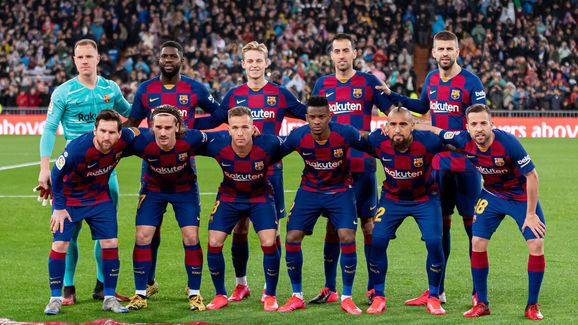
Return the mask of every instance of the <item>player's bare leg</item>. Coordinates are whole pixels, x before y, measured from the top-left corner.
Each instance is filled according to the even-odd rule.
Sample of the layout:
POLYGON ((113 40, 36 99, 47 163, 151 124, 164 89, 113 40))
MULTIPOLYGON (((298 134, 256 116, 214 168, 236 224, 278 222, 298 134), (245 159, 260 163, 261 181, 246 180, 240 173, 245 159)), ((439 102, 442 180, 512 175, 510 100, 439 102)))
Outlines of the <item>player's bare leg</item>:
POLYGON ((215 287, 216 294, 214 299, 207 306, 207 310, 214 310, 219 309, 228 305, 227 293, 225 287, 225 263, 222 251, 224 242, 227 236, 227 233, 221 231, 209 230, 209 240, 207 257, 207 261, 212 280, 215 287))
POLYGON ((248 233, 250 225, 250 221, 248 217, 240 219, 233 229, 233 236, 231 246, 231 255, 236 277, 236 286, 232 294, 229 298, 229 301, 239 301, 250 296, 250 290, 247 283, 246 272, 249 255, 248 237, 248 233))
POLYGON ((261 243, 261 247, 264 255, 263 260, 263 264, 266 286, 266 295, 264 301, 264 311, 274 311, 278 309, 278 305, 276 299, 276 289, 278 281, 280 258, 277 248, 277 242, 276 237, 277 229, 266 229, 258 232, 258 235, 261 243))
POLYGON ((356 306, 352 300, 352 288, 356 272, 357 260, 355 237, 356 231, 353 229, 343 228, 337 230, 341 248, 341 257, 340 261, 342 272, 342 282, 341 309, 351 314, 361 314, 361 310, 356 306))

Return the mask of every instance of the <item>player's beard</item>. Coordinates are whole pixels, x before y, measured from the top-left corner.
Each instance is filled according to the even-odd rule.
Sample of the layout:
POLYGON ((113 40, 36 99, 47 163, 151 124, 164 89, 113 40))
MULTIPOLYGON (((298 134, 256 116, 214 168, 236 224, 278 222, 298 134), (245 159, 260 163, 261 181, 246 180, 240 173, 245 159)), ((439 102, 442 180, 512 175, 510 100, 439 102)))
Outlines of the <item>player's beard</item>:
POLYGON ((445 71, 450 70, 452 68, 456 61, 455 59, 450 59, 449 63, 442 63, 442 62, 440 59, 438 62, 438 67, 445 71))
POLYGON ((97 148, 99 151, 104 152, 108 152, 112 147, 112 142, 105 140, 99 141, 97 138, 96 141, 98 145, 99 148, 97 148))
POLYGON ((409 147, 413 139, 411 136, 409 137, 405 137, 401 140, 397 140, 396 142, 393 138, 390 139, 391 143, 392 146, 395 151, 402 152, 403 152, 410 148, 409 147))
POLYGON ((487 146, 489 143, 491 137, 491 133, 486 134, 484 133, 474 134, 474 140, 478 146, 487 147, 487 146), (478 136, 483 134, 483 138, 480 139, 478 136))
POLYGON ((165 68, 164 66, 160 66, 161 73, 165 78, 170 79, 174 77, 180 73, 181 66, 179 65, 173 65, 173 70, 169 72, 170 71, 165 70, 165 68))

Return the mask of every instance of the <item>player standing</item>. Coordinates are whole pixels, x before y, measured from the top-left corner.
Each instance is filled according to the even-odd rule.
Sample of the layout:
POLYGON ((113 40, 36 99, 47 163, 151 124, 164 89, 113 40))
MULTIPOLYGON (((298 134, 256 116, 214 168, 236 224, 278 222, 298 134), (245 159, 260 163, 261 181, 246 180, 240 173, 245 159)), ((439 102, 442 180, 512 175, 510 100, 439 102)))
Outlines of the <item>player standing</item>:
MULTIPOLYGON (((400 102, 409 110, 422 114, 430 113, 432 126, 457 131, 466 129, 466 119, 465 110, 470 106, 477 103, 486 104, 486 97, 483 86, 479 78, 472 73, 460 67, 457 61, 459 49, 457 36, 450 31, 441 31, 434 36, 432 55, 438 63, 438 69, 430 72, 426 77, 420 99, 411 99, 393 92, 384 86, 384 91, 395 102, 400 102)), ((453 152, 442 152, 435 156, 433 163, 435 181, 440 187, 443 221, 443 234, 442 241, 446 266, 450 254, 451 244, 450 232, 451 224, 451 217, 455 206, 462 217, 465 229, 469 239, 469 251, 471 257, 471 250, 472 226, 475 201, 481 190, 481 177, 473 165, 461 154, 453 152)), ((427 304, 428 290, 419 297, 405 301, 407 305, 423 305, 427 304)), ((440 289, 440 300, 445 303, 445 267, 443 268, 440 289)), ((475 293, 472 300, 476 299, 475 293)))
MULTIPOLYGON (((144 118, 150 126, 150 117, 155 108, 164 105, 172 105, 178 109, 186 126, 192 130, 195 117, 195 108, 199 105, 206 113, 214 113, 219 106, 205 86, 201 83, 180 73, 184 60, 182 47, 177 41, 168 41, 161 44, 159 59, 160 75, 142 83, 137 89, 131 111, 125 126, 138 127, 144 118)), ((160 223, 151 242, 151 251, 152 263, 147 282, 147 297, 157 293, 159 289, 158 284, 155 279, 157 255, 160 242, 160 223)), ((200 200, 198 192, 198 185, 195 179, 192 185, 196 201, 200 206, 200 200)), ((196 168, 194 157, 190 157, 192 169, 196 168)), ((146 161, 143 161, 143 175, 146 169, 146 161)))
POLYGON ((205 309, 200 292, 203 256, 199 242, 198 231, 200 220, 200 211, 195 170, 191 166, 190 157, 194 155, 195 150, 207 143, 206 133, 196 130, 186 130, 179 110, 175 106, 163 105, 156 108, 151 115, 151 129, 141 129, 130 148, 130 154, 137 155, 147 162, 147 167, 141 181, 142 187, 139 196, 136 219, 136 239, 133 254, 133 264, 135 284, 135 293, 127 307, 131 310, 147 309, 147 282, 152 263, 151 244, 153 236, 161 222, 168 203, 172 204, 176 219, 181 229, 185 254, 185 268, 188 279, 188 297, 190 310, 201 311, 205 309))
POLYGON ((361 310, 355 304, 352 299, 352 288, 356 271, 357 260, 355 236, 357 227, 357 217, 355 195, 347 157, 351 146, 360 150, 369 148, 355 127, 329 121, 332 119, 327 98, 323 96, 311 96, 308 102, 307 120, 308 124, 292 131, 282 146, 280 155, 284 156, 295 150, 302 156, 305 164, 301 183, 288 216, 286 240, 286 263, 293 290, 293 294, 286 304, 278 309, 282 313, 305 308, 301 282, 303 259, 301 243, 306 234, 311 234, 318 217, 323 214, 330 220, 337 230, 341 252, 341 261, 343 288, 341 299, 341 309, 351 314, 360 314, 361 310))
POLYGON ((414 130, 414 124, 410 111, 404 108, 394 108, 388 115, 385 136, 380 129, 372 132, 367 139, 372 148, 372 154, 382 162, 386 177, 383 183, 379 205, 374 222, 370 275, 373 279, 375 294, 373 303, 367 311, 368 314, 378 314, 386 310, 385 295, 385 280, 388 268, 387 248, 390 240, 396 238, 396 230, 407 216, 413 216, 419 227, 428 252, 426 263, 429 285, 429 291, 426 310, 435 315, 442 315, 446 312, 441 306, 438 290, 443 266, 442 227, 441 207, 438 188, 433 179, 431 166, 434 155, 445 148, 439 138, 428 132, 414 130))
MULTIPOLYGON (((195 129, 207 129, 215 127, 227 121, 227 112, 230 108, 241 105, 250 108, 253 123, 259 130, 261 134, 279 135, 284 117, 288 115, 305 120, 306 107, 287 89, 269 81, 265 78, 265 72, 269 64, 267 47, 263 44, 251 41, 242 48, 242 59, 241 64, 246 73, 247 83, 229 90, 225 95, 219 109, 216 113, 209 117, 200 118, 195 120, 195 129)), ((231 253, 236 275, 236 287, 228 301, 238 301, 250 296, 250 290, 247 283, 246 272, 249 253, 248 241, 249 219, 244 218, 234 227, 231 253)), ((282 161, 269 167, 268 178, 274 189, 275 206, 278 221, 286 216, 283 184, 282 161)), ((281 256, 281 244, 278 232, 277 237, 277 244, 281 256)))
POLYGON ((134 139, 134 134, 127 129, 121 131, 121 118, 114 110, 106 109, 96 114, 93 132, 81 136, 71 141, 55 163, 51 176, 54 201, 52 216, 50 223, 53 236, 53 241, 48 263, 51 294, 51 298, 43 313, 49 315, 57 315, 61 310, 63 281, 65 270, 65 259, 69 243, 78 224, 84 220, 89 224, 93 239, 101 242, 102 250, 102 268, 104 272, 104 293, 103 310, 119 313, 129 312, 115 299, 115 290, 119 273, 118 242, 117 236, 118 230, 116 211, 109 188, 109 179, 127 146, 134 139))
POLYGON ((260 240, 263 253, 263 264, 266 286, 264 305, 264 311, 275 311, 278 307, 276 299, 276 290, 279 272, 280 255, 278 251, 276 236, 278 224, 272 187, 267 176, 269 168, 273 163, 273 157, 278 151, 282 142, 278 137, 271 135, 262 135, 253 139, 256 127, 252 124, 251 109, 244 107, 235 107, 228 110, 229 135, 218 136, 214 137, 201 154, 215 158, 223 171, 223 180, 219 188, 215 204, 209 222, 209 237, 207 261, 216 291, 216 295, 212 302, 207 305, 207 309, 216 310, 228 305, 227 293, 225 287, 225 264, 222 251, 224 242, 227 236, 240 219, 250 219, 260 240))
MULTIPOLYGON (((59 123, 62 123, 65 138, 68 143, 75 138, 93 130, 96 116, 101 110, 109 108, 113 109, 124 116, 128 116, 131 107, 121 94, 120 89, 116 83, 97 75, 97 68, 100 58, 97 45, 92 39, 82 39, 74 44, 74 62, 79 76, 69 80, 55 89, 52 95, 47 114, 46 122, 40 143, 40 171, 38 179, 39 186, 47 190, 51 188, 50 157, 52 152, 59 123)), ((71 305, 75 303, 76 297, 74 279, 78 257, 78 236, 81 228, 80 223, 72 235, 66 259, 66 269, 64 279, 64 305, 71 305)), ((100 243, 96 240, 94 251, 97 267, 97 283, 93 293, 94 299, 103 299, 103 286, 104 278, 100 243)), ((118 181, 114 170, 110 178, 109 186, 114 207, 118 210, 118 181)), ((129 297, 116 295, 122 301, 127 301, 129 297)))
POLYGON ((479 301, 472 308, 463 314, 464 317, 478 317, 490 314, 487 292, 487 280, 489 269, 487 250, 489 241, 506 214, 513 217, 526 241, 529 250, 528 271, 529 291, 525 314, 529 319, 538 320, 544 319, 537 302, 545 268, 544 249, 544 238, 546 231, 545 219, 538 198, 538 175, 530 157, 515 136, 501 130, 494 129, 489 108, 482 104, 471 105, 466 111, 467 123, 467 132, 455 132, 428 127, 439 135, 443 142, 464 150, 468 159, 481 172, 484 182, 484 187, 476 203, 473 230, 471 266, 474 287, 479 301))
MULTIPOLYGON (((353 64, 357 54, 352 36, 347 34, 336 34, 332 41, 331 58, 335 66, 335 73, 321 78, 316 82, 312 95, 319 95, 324 96, 328 99, 333 122, 350 125, 361 131, 370 131, 373 105, 377 106, 381 111, 387 113, 392 104, 386 96, 381 96, 375 87, 383 84, 375 76, 355 70, 353 64)), ((349 163, 354 184, 357 214, 361 221, 361 226, 364 236, 364 249, 368 271, 371 245, 371 235, 373 228, 373 219, 377 202, 377 188, 375 159, 367 154, 355 149, 351 149, 348 154, 349 163)), ((324 248, 325 277, 326 281, 325 286, 317 297, 310 299, 310 303, 321 303, 337 301, 338 297, 336 290, 336 278, 337 262, 339 258, 339 241, 334 227, 328 219, 324 248)), ((370 279, 368 285, 368 291, 373 288, 370 279)), ((371 290, 368 294, 371 303, 371 290)))

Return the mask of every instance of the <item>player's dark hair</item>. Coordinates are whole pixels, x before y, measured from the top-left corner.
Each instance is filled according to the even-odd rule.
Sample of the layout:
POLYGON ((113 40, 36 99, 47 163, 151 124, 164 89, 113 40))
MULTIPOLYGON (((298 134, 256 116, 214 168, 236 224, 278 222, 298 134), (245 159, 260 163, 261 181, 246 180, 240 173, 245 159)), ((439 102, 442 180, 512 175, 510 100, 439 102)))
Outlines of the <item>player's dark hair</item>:
POLYGON ((228 115, 228 119, 229 119, 234 116, 249 116, 252 121, 252 118, 251 111, 249 108, 242 106, 237 106, 230 109, 229 108, 228 115))
POLYGON ((411 113, 407 108, 400 106, 399 106, 392 108, 388 115, 388 118, 393 115, 399 114, 404 115, 411 121, 412 121, 412 118, 411 113))
POLYGON ((155 108, 151 114, 151 118, 150 119, 151 123, 151 127, 154 127, 155 117, 159 115, 171 115, 175 117, 177 126, 176 137, 179 139, 183 137, 186 130, 184 124, 183 119, 178 109, 171 105, 165 104, 155 108))
POLYGON ((337 33, 333 38, 331 42, 332 45, 334 41, 339 40, 349 40, 353 49, 355 49, 355 41, 352 35, 351 34, 341 33, 337 33))
POLYGON ((469 114, 472 113, 476 113, 485 112, 487 113, 489 118, 491 119, 491 112, 490 108, 486 105, 482 104, 474 104, 466 109, 466 118, 468 118, 469 114))
POLYGON ((115 111, 111 109, 104 109, 97 114, 95 120, 95 129, 97 129, 100 121, 102 120, 107 121, 116 121, 118 126, 118 131, 121 131, 122 127, 122 121, 120 115, 115 111))
POLYGON ((329 112, 329 104, 327 98, 324 96, 320 96, 316 95, 310 97, 307 103, 307 107, 326 107, 327 109, 328 114, 329 112))
POLYGON ((184 51, 182 45, 179 43, 175 41, 170 40, 170 41, 163 42, 161 46, 161 51, 166 47, 171 47, 176 48, 181 56, 182 56, 184 51))
POLYGON ((458 42, 458 37, 452 32, 447 30, 443 30, 435 34, 433 40, 436 41, 436 40, 443 41, 453 41, 458 42))
POLYGON ((82 46, 89 45, 93 47, 97 52, 98 54, 98 48, 97 44, 94 40, 90 39, 82 39, 78 41, 77 41, 74 46, 73 51, 75 51, 78 46, 82 46))

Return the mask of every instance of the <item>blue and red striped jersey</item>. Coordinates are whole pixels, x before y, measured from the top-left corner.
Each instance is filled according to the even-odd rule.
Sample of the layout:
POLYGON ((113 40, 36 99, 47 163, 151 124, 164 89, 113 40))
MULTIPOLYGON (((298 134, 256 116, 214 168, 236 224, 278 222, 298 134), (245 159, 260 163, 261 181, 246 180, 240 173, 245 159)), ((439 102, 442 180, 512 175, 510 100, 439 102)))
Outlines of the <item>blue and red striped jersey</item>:
POLYGON ((382 134, 380 129, 373 131, 369 136, 367 140, 371 146, 373 152, 380 160, 383 166, 385 174, 385 180, 383 181, 382 194, 385 198, 397 201, 402 201, 421 202, 429 200, 429 194, 438 189, 437 185, 432 176, 432 162, 435 154, 445 149, 439 137, 430 132, 416 130, 412 131, 413 140, 409 148, 406 152, 395 151, 391 143, 389 136, 382 134))
MULTIPOLYGON (((479 78, 469 71, 462 68, 459 74, 447 80, 441 77, 439 70, 431 71, 426 77, 419 101, 418 100, 405 98, 401 101, 404 106, 412 111, 425 114, 429 111, 433 126, 440 128, 454 131, 465 130, 467 122, 465 112, 468 107, 474 104, 487 104, 484 88, 479 78)), ((475 167, 462 155, 454 152, 447 151, 439 154, 434 158, 433 167, 438 170, 448 170, 460 172, 470 172, 475 171, 475 167)), ((400 95, 393 93, 395 98, 400 95)))
POLYGON ((53 204, 55 209, 63 209, 67 206, 88 206, 111 200, 108 183, 110 175, 136 135, 132 129, 123 128, 121 137, 108 153, 102 153, 96 149, 93 143, 94 132, 87 133, 73 140, 66 146, 65 150, 59 157, 54 165, 51 173, 53 197, 53 204))
POLYGON ((193 128, 193 124, 188 121, 194 121, 195 113, 195 107, 198 106, 208 113, 213 113, 218 109, 219 104, 212 96, 206 87, 200 82, 188 77, 181 75, 180 81, 173 85, 163 85, 158 76, 142 83, 137 89, 131 111, 130 116, 141 120, 146 118, 150 125, 150 117, 154 108, 165 104, 171 105, 178 108, 188 128, 193 128))
POLYGON ((177 139, 174 147, 170 150, 166 151, 160 148, 157 144, 152 130, 145 128, 138 128, 139 133, 129 147, 126 155, 136 155, 143 159, 146 163, 146 170, 142 177, 143 189, 156 192, 169 193, 174 193, 188 191, 196 186, 196 175, 194 170, 191 166, 190 159, 198 149, 204 146, 209 142, 206 133, 196 130, 187 130, 183 138, 177 139))
POLYGON ((361 136, 357 129, 352 126, 331 122, 329 124, 331 132, 328 140, 322 141, 316 141, 312 136, 309 125, 305 125, 293 130, 287 137, 283 144, 280 153, 281 156, 285 156, 295 150, 297 150, 304 160, 305 165, 302 176, 301 187, 306 190, 314 192, 339 192, 346 191, 347 187, 353 184, 353 182, 350 172, 347 154, 351 147, 360 150, 369 150, 369 145, 361 136))
POLYGON ((502 198, 517 201, 527 201, 526 186, 526 178, 524 175, 535 169, 533 162, 519 141, 514 135, 498 129, 492 129, 495 137, 491 145, 487 150, 483 151, 479 148, 468 132, 464 131, 455 132, 442 130, 439 137, 444 143, 453 145, 457 148, 464 149, 467 157, 482 175, 484 189, 502 198))
MULTIPOLYGON (((289 113, 297 118, 305 120, 307 109, 306 105, 300 102, 289 90, 274 83, 268 82, 265 86, 259 89, 250 88, 247 83, 231 89, 226 93, 218 110, 210 116, 196 119, 194 123, 194 128, 199 129, 210 129, 227 122, 228 109, 238 106, 248 107, 251 111, 254 125, 260 130, 261 134, 279 135, 284 117, 289 113)), ((270 166, 269 175, 276 171, 280 172, 282 169, 282 163, 280 162, 270 166)))
MULTIPOLYGON (((381 85, 380 81, 373 75, 367 73, 356 71, 355 75, 351 78, 347 80, 340 80, 333 74, 322 77, 316 82, 312 95, 319 95, 324 96, 328 99, 331 111, 333 116, 331 121, 352 126, 361 131, 371 131, 372 110, 374 105, 384 112, 390 108, 392 103, 387 96, 379 96, 380 91, 375 89, 375 87, 381 85)), ((376 168, 374 159, 369 155, 353 148, 348 154, 349 161, 351 172, 375 172, 376 168)))
POLYGON ((271 135, 263 135, 253 138, 253 145, 249 154, 243 156, 236 153, 232 146, 232 139, 230 135, 222 132, 214 134, 209 133, 211 140, 204 150, 197 152, 197 154, 212 157, 217 161, 223 172, 223 180, 219 186, 217 200, 226 202, 245 203, 255 203, 266 202, 266 195, 273 194, 273 189, 267 178, 268 167, 273 163, 273 156, 277 154, 282 142, 279 137, 271 135))

